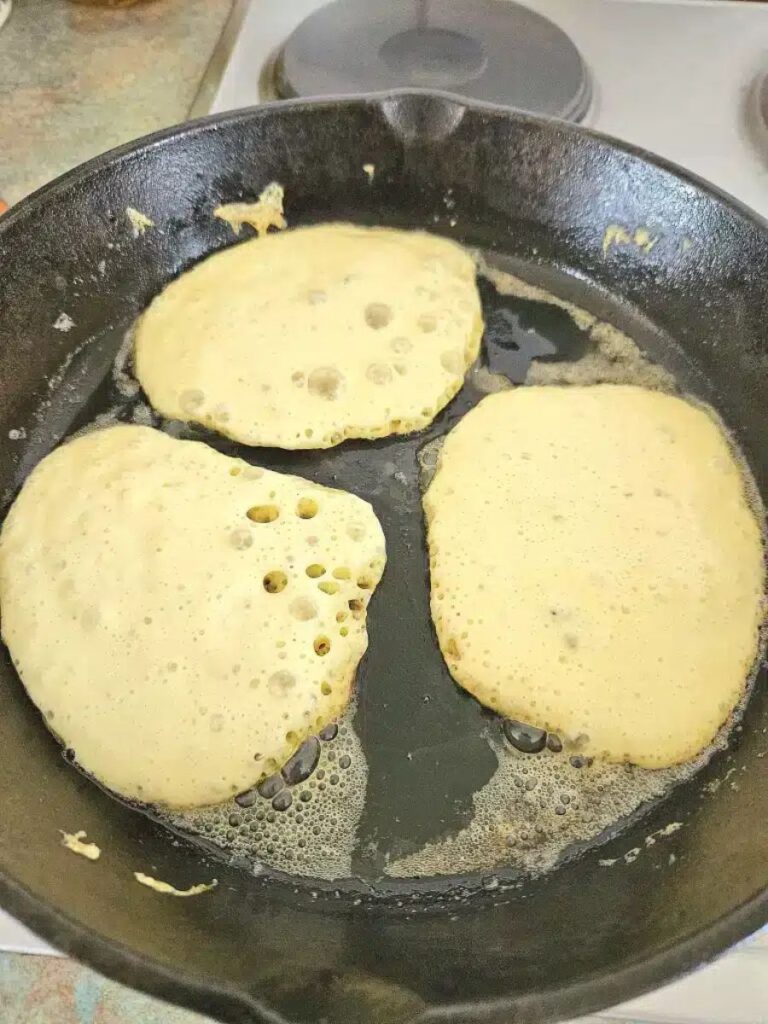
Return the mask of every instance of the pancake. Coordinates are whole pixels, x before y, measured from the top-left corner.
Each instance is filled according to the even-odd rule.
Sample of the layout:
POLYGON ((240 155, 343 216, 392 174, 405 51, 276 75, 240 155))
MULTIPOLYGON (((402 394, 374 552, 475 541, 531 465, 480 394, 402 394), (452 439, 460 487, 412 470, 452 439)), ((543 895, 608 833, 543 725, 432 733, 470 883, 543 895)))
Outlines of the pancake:
POLYGON ((0 605, 3 637, 28 693, 77 762, 111 790, 129 798, 176 807, 211 805, 251 786, 283 764, 307 736, 333 721, 348 703, 357 666, 367 646, 366 607, 385 565, 384 538, 372 508, 359 497, 227 458, 199 442, 178 441, 147 427, 120 425, 85 435, 55 450, 30 474, 0 533, 0 605))
POLYGON ((632 386, 602 385, 590 387, 527 387, 487 397, 448 435, 425 500, 431 572, 431 608, 440 645, 453 678, 483 703, 502 715, 558 733, 585 755, 657 769, 683 762, 707 746, 742 697, 758 648, 763 611, 764 568, 761 529, 746 490, 746 477, 714 415, 677 397, 632 386))
POLYGON ((166 417, 200 424, 248 445, 301 449, 328 448, 347 438, 374 438, 424 428, 460 389, 466 370, 477 357, 482 331, 482 316, 472 257, 455 243, 424 233, 331 224, 266 235, 214 254, 168 285, 141 316, 136 333, 134 369, 153 407, 166 417))

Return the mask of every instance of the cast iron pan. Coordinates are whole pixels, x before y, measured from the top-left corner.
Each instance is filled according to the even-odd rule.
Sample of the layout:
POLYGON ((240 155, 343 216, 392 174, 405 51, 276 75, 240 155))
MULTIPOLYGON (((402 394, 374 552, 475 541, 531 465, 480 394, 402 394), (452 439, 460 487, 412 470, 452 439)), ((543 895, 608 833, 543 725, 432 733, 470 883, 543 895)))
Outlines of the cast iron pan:
MULTIPOLYGON (((166 283, 200 258, 235 241, 229 228, 210 213, 222 201, 253 200, 272 179, 285 184, 290 224, 336 219, 429 228, 485 250, 504 266, 613 322, 677 374, 684 387, 714 403, 741 443, 764 496, 768 487, 768 297, 768 230, 753 214, 713 188, 651 156, 584 130, 433 94, 412 92, 372 98, 279 104, 208 119, 159 134, 95 160, 43 189, 0 220, 0 485, 7 503, 30 468, 64 436, 91 420, 115 400, 109 367, 127 325, 166 283), (608 224, 647 228, 660 239, 649 254, 630 244, 602 249, 608 224), (149 215, 158 227, 134 240, 124 212, 129 205, 149 215), (68 332, 52 327, 64 311, 75 324, 68 332), (377 167, 372 183, 362 169, 367 162, 377 167)), ((333 886, 267 873, 255 878, 115 801, 68 764, 24 693, 4 650, 0 656, 0 899, 6 908, 59 947, 123 982, 227 1020, 319 1022, 534 1022, 570 1018, 629 998, 711 958, 768 919, 765 823, 768 818, 768 703, 763 673, 728 751, 623 830, 532 882, 501 871, 491 892, 479 877, 382 882, 377 858, 359 858, 360 879, 333 886), (145 870, 182 887, 218 875, 219 889, 198 899, 173 900, 136 885, 132 871, 145 870), (93 865, 59 846, 58 829, 85 829, 105 852, 93 865), (648 847, 644 837, 674 820, 685 824, 677 833, 648 847), (641 855, 608 869, 597 864, 635 848, 641 855)), ((425 560, 415 453, 424 442, 445 432, 478 397, 470 387, 418 438, 346 444, 328 453, 243 452, 244 456, 370 496, 386 530, 390 563, 370 612, 371 648, 359 674, 358 726, 371 775, 361 837, 382 852, 402 853, 467 821, 472 795, 496 766, 485 736, 494 723, 447 676, 429 625, 425 560)), ((486 363, 518 377, 532 353, 568 359, 581 344, 566 317, 544 305, 499 297, 486 287, 486 363)))

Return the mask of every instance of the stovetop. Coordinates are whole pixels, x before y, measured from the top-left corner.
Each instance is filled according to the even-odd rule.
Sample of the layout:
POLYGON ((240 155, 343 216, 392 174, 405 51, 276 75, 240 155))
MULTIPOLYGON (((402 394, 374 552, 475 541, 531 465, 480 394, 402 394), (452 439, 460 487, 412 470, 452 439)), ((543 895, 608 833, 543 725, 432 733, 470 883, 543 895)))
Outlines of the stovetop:
MULTIPOLYGON (((591 74, 592 103, 582 123, 654 151, 710 180, 768 217, 768 130, 758 115, 760 78, 768 72, 768 5, 721 0, 525 0, 526 5, 554 22, 574 41, 591 74)), ((255 104, 275 97, 269 67, 287 38, 306 17, 322 6, 324 0, 253 0, 247 8, 236 44, 212 100, 206 89, 206 109, 221 111, 255 104)))

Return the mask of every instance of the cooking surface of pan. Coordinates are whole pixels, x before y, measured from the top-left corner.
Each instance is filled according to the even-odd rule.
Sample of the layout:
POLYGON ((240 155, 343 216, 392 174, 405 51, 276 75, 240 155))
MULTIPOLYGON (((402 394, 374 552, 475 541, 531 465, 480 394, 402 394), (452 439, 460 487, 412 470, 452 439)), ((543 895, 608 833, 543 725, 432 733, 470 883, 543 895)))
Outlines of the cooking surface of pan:
MULTIPOLYGON (((381 878, 385 863, 467 823, 473 796, 497 765, 487 736, 499 723, 451 682, 431 632, 417 453, 448 430, 484 393, 472 376, 459 397, 419 436, 347 444, 325 453, 249 450, 200 431, 219 450, 358 493, 372 501, 387 534, 389 566, 369 612, 370 649, 359 673, 356 725, 370 774, 353 879, 327 883, 230 866, 105 794, 64 762, 2 651, 0 668, 5 710, 0 720, 0 784, 6 816, 0 838, 0 894, 5 905, 56 944, 124 981, 233 1020, 409 1021, 446 1013, 451 1020, 552 1020, 617 1002, 713 955, 765 920, 767 875, 761 825, 768 808, 768 708, 761 674, 741 726, 705 769, 613 836, 535 881, 508 870, 419 881, 381 878), (182 887, 218 876, 218 890, 193 900, 168 900, 135 884, 132 871, 144 871, 182 887), (58 846, 59 829, 84 829, 105 851, 96 865, 72 856, 58 846)), ((273 179, 284 185, 290 226, 333 219, 431 229, 480 249, 489 261, 623 329, 690 392, 713 404, 733 430, 765 497, 768 470, 766 344, 768 232, 734 203, 644 155, 577 129, 419 92, 377 98, 277 105, 200 122, 100 158, 37 194, 0 222, 0 481, 4 510, 27 471, 62 438, 104 415, 133 418, 144 399, 116 387, 111 367, 127 330, 153 295, 195 260, 235 240, 211 212, 219 203, 253 199, 273 179), (126 208, 141 209, 155 224, 143 234, 134 233, 126 208)), ((582 354, 586 338, 562 309, 501 294, 483 281, 485 368, 521 381, 531 358, 572 359, 582 354)))

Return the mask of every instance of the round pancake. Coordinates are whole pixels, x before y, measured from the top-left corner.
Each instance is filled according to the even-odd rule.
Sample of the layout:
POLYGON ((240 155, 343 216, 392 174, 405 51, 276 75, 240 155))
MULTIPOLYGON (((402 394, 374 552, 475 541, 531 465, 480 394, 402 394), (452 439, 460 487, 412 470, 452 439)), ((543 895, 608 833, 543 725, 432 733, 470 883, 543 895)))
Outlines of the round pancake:
POLYGON ((111 790, 130 798, 178 807, 216 803, 250 786, 282 765, 306 736, 334 720, 349 701, 355 670, 367 646, 365 608, 385 566, 384 536, 372 508, 359 497, 227 458, 201 443, 175 440, 151 428, 122 425, 85 435, 55 450, 30 474, 0 533, 0 602, 2 634, 27 691, 78 763, 111 790))
POLYGON ((209 257, 166 287, 140 318, 135 341, 135 371, 153 406, 166 417, 199 423, 245 444, 293 449, 328 448, 347 438, 371 438, 411 432, 426 426, 460 389, 466 370, 477 357, 482 331, 482 316, 472 257, 455 243, 426 233, 331 224, 272 234, 243 243, 209 257))
POLYGON ((528 387, 487 397, 457 425, 446 440, 435 477, 424 498, 431 569, 431 609, 443 655, 455 681, 502 715, 551 730, 576 743, 581 753, 656 768, 682 762, 706 747, 740 699, 757 652, 763 609, 764 565, 760 526, 747 498, 744 475, 715 416, 679 398, 632 386, 603 385, 590 387, 528 387))

